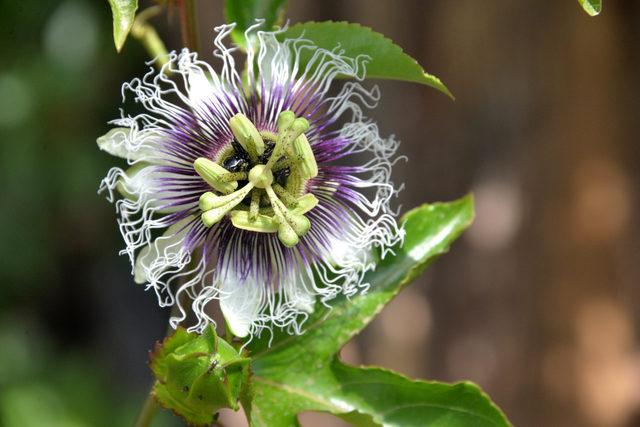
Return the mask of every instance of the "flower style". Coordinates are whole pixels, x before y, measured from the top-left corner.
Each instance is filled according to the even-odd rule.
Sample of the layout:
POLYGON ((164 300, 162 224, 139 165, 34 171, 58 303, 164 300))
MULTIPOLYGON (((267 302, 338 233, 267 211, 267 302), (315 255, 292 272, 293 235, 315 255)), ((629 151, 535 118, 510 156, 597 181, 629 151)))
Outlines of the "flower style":
POLYGON ((372 108, 380 97, 377 88, 369 91, 354 81, 345 83, 338 92, 330 90, 337 75, 363 80, 367 57, 347 58, 340 49, 324 50, 303 38, 278 41, 278 32, 259 31, 259 24, 247 30, 246 72, 236 71, 233 50, 223 44, 234 25, 217 27, 214 56, 222 62, 219 73, 189 50, 170 54, 170 61, 158 72, 154 71, 123 85, 123 99, 130 92, 146 112, 133 117, 122 113, 114 128, 98 140, 99 148, 127 160, 129 169, 112 168, 100 186, 114 202, 116 190, 123 197, 116 201, 119 227, 125 241, 135 281, 155 290, 161 306, 177 305, 180 313, 170 320, 173 327, 187 318, 188 303, 197 322, 189 329, 199 331, 213 321, 208 304, 217 299, 231 331, 239 337, 252 336, 274 326, 286 328, 290 333, 300 333, 302 323, 314 307, 317 295, 324 304, 341 293, 349 296, 366 289, 365 272, 374 268, 378 254, 383 257, 405 235, 396 222, 389 203, 398 191, 389 179, 398 143, 393 138, 381 139, 376 125, 363 116, 362 107, 372 108))

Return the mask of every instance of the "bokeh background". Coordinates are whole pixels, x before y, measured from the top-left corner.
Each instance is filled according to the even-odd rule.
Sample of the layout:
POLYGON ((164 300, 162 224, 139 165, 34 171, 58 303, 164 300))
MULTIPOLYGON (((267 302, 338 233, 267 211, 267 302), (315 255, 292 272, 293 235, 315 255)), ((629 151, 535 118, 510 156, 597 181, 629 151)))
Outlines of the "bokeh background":
MULTIPOLYGON (((575 1, 445 0, 290 0, 289 20, 348 20, 362 23, 390 37, 446 83, 458 98, 455 102, 426 87, 398 82, 378 82, 384 94, 378 108, 371 112, 384 134, 396 134, 410 162, 396 169, 395 181, 407 183, 400 201, 406 209, 427 201, 450 200, 474 191, 478 218, 464 237, 420 279, 391 303, 364 333, 344 349, 343 356, 352 362, 382 365, 416 377, 449 381, 469 379, 481 384, 517 426, 640 426, 639 262, 640 106, 640 2, 606 0, 601 17, 589 18, 575 1)), ((122 246, 112 206, 95 192, 101 179, 114 160, 97 149, 94 139, 108 130, 107 121, 119 115, 121 83, 145 72, 146 54, 134 39, 128 41, 123 54, 117 55, 112 45, 110 13, 106 0, 0 1, 0 360, 0 427, 130 426, 151 382, 146 353, 164 333, 168 313, 156 307, 155 297, 132 283, 126 258, 116 255, 122 246)), ((213 26, 222 22, 221 1, 199 1, 200 38, 209 53, 213 26)), ((170 49, 180 48, 176 18, 154 20, 170 49)), ((305 414, 301 418, 304 426, 343 425, 328 415, 305 414)), ((181 426, 171 414, 162 413, 155 426, 181 426)), ((243 425, 238 415, 224 413, 225 425, 243 425)))

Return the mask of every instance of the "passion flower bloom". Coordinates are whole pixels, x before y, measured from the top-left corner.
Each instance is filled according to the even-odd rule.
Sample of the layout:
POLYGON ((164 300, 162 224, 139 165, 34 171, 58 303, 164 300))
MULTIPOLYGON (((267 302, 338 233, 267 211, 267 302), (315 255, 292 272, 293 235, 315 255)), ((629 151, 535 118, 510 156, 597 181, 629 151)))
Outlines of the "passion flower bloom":
POLYGON ((210 303, 217 299, 232 333, 244 338, 276 325, 296 334, 318 299, 325 304, 340 293, 349 296, 366 289, 365 273, 403 237, 389 204, 398 191, 389 179, 398 143, 392 138, 382 139, 375 124, 363 116, 363 107, 374 107, 379 97, 377 89, 367 90, 353 80, 333 88, 337 76, 363 80, 367 57, 348 58, 337 46, 334 50, 321 49, 303 38, 278 41, 278 32, 259 31, 256 25, 247 32, 246 71, 237 70, 232 49, 223 44, 234 25, 218 26, 214 55, 220 63, 218 70, 187 50, 170 54, 169 62, 158 72, 154 71, 123 85, 123 99, 129 94, 145 111, 133 117, 124 113, 111 123, 117 126, 97 141, 101 149, 127 160, 129 169, 112 168, 100 186, 114 202, 116 192, 122 196, 115 202, 119 227, 127 247, 120 252, 129 256, 135 281, 155 291, 161 306, 178 305, 180 315, 171 319, 174 327, 192 312, 197 322, 190 330, 200 331, 212 320, 210 303))

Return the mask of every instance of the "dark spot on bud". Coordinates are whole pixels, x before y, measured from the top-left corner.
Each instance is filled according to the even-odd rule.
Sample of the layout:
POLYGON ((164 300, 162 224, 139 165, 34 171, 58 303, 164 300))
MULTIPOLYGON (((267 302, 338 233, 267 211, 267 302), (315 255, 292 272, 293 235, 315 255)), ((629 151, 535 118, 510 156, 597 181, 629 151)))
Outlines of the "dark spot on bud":
POLYGON ((188 393, 189 391, 189 387, 185 385, 182 390, 184 391, 182 392, 188 393))
POLYGON ((196 397, 201 401, 205 399, 204 398, 202 394, 200 394, 196 397))

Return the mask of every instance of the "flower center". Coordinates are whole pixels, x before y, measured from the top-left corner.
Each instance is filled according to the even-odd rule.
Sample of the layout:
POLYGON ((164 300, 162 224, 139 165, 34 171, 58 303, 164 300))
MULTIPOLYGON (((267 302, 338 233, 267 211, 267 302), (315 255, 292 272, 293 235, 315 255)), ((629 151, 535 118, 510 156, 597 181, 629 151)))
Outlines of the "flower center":
POLYGON ((263 189, 270 187, 273 182, 274 177, 272 171, 264 165, 260 164, 253 167, 250 171, 248 176, 249 182, 253 184, 256 188, 263 189))
POLYGON ((215 190, 206 192, 200 197, 201 221, 209 228, 228 216, 235 227, 255 232, 276 233, 283 244, 292 248, 310 228, 310 223, 304 214, 314 208, 319 201, 310 193, 303 194, 306 181, 316 176, 318 171, 312 149, 305 135, 309 125, 305 118, 296 118, 292 111, 283 111, 278 118, 278 133, 259 132, 253 123, 243 114, 238 114, 231 118, 229 123, 235 138, 219 164, 207 158, 198 158, 194 163, 194 170, 215 190))

